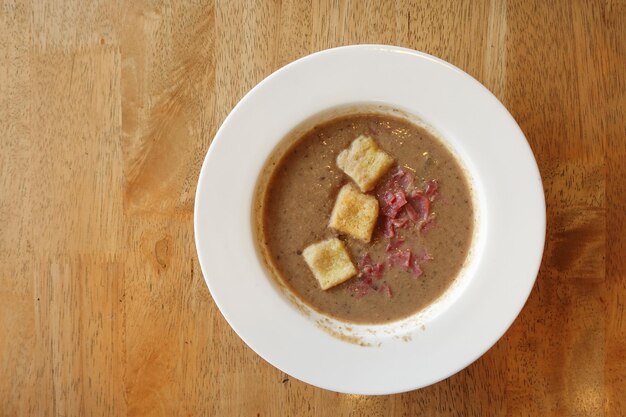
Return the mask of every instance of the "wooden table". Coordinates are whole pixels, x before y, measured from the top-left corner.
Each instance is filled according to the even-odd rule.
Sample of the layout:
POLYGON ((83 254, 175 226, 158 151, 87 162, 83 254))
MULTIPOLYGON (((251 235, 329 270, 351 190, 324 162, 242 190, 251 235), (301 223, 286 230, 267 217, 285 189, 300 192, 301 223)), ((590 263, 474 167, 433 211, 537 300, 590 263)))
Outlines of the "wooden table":
POLYGON ((626 3, 618 1, 333 1, 308 3, 298 0, 245 2, 51 1, 3 1, 0 13, 0 416, 489 416, 624 416, 626 407, 626 3), (200 164, 220 123, 239 99, 261 79, 292 60, 321 49, 353 43, 389 43, 419 49, 448 60, 480 80, 506 105, 523 129, 538 160, 545 187, 548 219, 547 245, 539 277, 527 305, 506 335, 484 356, 459 374, 421 391, 382 397, 342 395, 305 385, 270 366, 244 345, 220 315, 201 276, 193 239, 193 201, 200 164))

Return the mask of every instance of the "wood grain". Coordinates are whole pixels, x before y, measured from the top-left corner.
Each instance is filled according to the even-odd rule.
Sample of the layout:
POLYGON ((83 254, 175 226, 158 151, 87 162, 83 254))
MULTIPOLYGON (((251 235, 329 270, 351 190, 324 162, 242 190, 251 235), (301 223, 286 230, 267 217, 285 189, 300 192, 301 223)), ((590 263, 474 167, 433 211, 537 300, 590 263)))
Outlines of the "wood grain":
POLYGON ((8 0, 0 3, 0 416, 402 416, 425 415, 456 416, 622 416, 626 414, 626 5, 624 1, 301 1, 94 1, 62 0, 50 2, 8 0), (459 66, 489 87, 517 119, 537 158, 546 191, 548 231, 545 255, 537 283, 524 310, 500 342, 469 368, 438 384, 419 391, 383 397, 341 395, 308 386, 271 367, 246 347, 221 317, 201 277, 193 241, 193 199, 200 164, 218 126, 238 100, 265 76, 296 58, 325 48, 356 43, 390 43, 426 51, 459 66))

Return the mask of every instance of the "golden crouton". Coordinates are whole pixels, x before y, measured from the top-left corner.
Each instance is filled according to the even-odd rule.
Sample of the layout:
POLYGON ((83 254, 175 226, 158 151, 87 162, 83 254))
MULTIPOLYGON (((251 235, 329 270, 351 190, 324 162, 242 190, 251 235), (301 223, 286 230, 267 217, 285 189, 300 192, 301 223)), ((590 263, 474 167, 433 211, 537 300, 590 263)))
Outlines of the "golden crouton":
POLYGON ((336 161, 338 167, 351 177, 363 192, 370 191, 393 164, 393 158, 379 148, 375 141, 370 137, 361 135, 353 141, 349 147, 338 154, 336 161))
POLYGON ((306 262, 321 286, 323 291, 337 285, 349 279, 357 274, 357 270, 352 262, 348 253, 342 241, 337 238, 331 238, 308 246, 302 253, 306 262))
POLYGON ((339 192, 332 211, 329 226, 338 231, 349 235, 365 242, 369 242, 379 213, 379 205, 377 200, 374 196, 363 194, 351 184, 348 184, 343 186, 339 192))

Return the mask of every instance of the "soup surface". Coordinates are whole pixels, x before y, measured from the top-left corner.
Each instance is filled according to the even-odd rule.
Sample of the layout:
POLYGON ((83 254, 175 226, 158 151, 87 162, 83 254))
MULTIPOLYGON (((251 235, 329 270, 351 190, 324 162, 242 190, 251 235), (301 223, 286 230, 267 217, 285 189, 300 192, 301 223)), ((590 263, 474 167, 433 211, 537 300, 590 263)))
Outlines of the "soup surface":
POLYGON ((470 187, 462 167, 445 145, 427 130, 404 119, 378 113, 364 113, 335 118, 318 125, 300 137, 269 166, 271 173, 259 200, 259 243, 278 280, 304 302, 318 311, 345 321, 357 323, 384 323, 407 317, 434 302, 451 285, 466 261, 473 236, 474 212, 470 187), (372 136, 380 148, 395 159, 395 166, 384 175, 369 194, 377 196, 380 206, 380 213, 370 242, 366 243, 341 234, 328 227, 329 219, 339 188, 352 181, 336 164, 337 154, 350 146, 351 142, 360 135, 372 136), (302 251, 311 244, 337 235, 344 243, 359 274, 345 282, 327 290, 322 290, 302 255, 302 251), (408 201, 393 218, 387 216, 390 204, 389 194, 401 189, 408 201))

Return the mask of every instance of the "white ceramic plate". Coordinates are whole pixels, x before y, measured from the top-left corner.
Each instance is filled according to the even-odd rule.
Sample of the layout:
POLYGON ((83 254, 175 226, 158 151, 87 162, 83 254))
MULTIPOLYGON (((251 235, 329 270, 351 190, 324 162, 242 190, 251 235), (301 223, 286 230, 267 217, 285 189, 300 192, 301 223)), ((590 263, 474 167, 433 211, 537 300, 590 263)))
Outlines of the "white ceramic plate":
POLYGON ((538 167, 522 131, 501 103, 482 85, 463 71, 437 58, 408 49, 379 45, 360 45, 327 50, 300 59, 280 69, 257 85, 236 105, 215 136, 202 167, 197 188, 194 217, 196 246, 203 274, 217 306, 237 334, 265 360, 295 378, 328 390, 359 394, 389 394, 423 387, 452 375, 476 360, 504 334, 524 305, 534 283, 543 252, 545 233, 545 202, 538 167), (392 106, 417 116, 438 131, 466 167, 473 185, 477 209, 477 233, 469 264, 453 289, 429 310, 401 322, 380 326, 346 326, 315 314, 303 314, 275 284, 259 260, 252 231, 252 200, 258 175, 275 145, 298 124, 328 109, 358 103, 377 103, 392 106), (334 332, 351 332, 365 347, 330 335, 328 327, 334 332))

